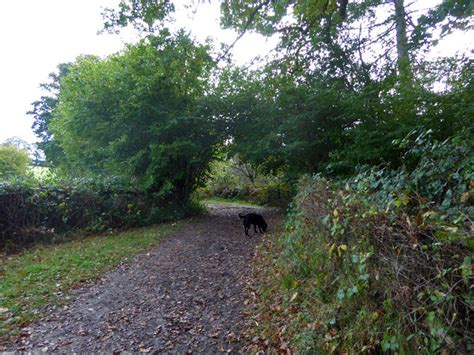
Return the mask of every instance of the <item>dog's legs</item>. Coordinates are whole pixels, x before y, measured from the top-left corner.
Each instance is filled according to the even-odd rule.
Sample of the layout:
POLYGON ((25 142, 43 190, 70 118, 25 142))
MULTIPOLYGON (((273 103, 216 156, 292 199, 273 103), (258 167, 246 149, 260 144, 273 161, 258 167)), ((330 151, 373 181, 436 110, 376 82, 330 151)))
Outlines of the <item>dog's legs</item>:
POLYGON ((263 231, 260 225, 259 224, 258 228, 261 234, 262 232, 263 234, 263 231))
POLYGON ((245 236, 249 236, 248 232, 249 228, 250 227, 244 226, 245 236))
POLYGON ((255 233, 259 233, 257 231, 257 226, 258 225, 254 224, 254 229, 255 233))

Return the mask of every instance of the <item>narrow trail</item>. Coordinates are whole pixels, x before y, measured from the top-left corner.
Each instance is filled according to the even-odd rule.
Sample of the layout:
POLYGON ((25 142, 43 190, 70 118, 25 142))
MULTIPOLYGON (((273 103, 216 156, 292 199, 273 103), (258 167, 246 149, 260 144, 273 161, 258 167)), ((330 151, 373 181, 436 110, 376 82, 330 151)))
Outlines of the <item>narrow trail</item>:
MULTIPOLYGON (((201 353, 238 352, 241 346, 240 337, 242 327, 244 300, 244 279, 248 274, 251 260, 260 237, 252 233, 250 238, 244 236, 241 221, 236 214, 255 209, 244 207, 232 207, 211 205, 209 215, 196 218, 148 252, 137 256, 130 263, 118 267, 103 277, 98 283, 78 289, 73 293, 71 303, 61 308, 51 307, 47 316, 26 328, 17 342, 6 348, 12 351, 81 352, 158 352, 201 353)), ((271 229, 280 217, 276 209, 261 209, 271 229)))

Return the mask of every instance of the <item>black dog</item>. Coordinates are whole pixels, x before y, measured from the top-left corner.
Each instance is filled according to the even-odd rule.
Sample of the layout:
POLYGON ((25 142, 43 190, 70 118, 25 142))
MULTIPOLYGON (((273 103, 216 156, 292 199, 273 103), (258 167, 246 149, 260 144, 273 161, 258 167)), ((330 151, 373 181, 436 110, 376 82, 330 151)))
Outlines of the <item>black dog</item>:
POLYGON ((239 214, 239 218, 243 219, 243 224, 245 231, 245 235, 248 236, 248 232, 252 223, 254 226, 254 230, 256 234, 257 232, 257 226, 258 226, 260 233, 266 232, 268 226, 264 219, 262 215, 255 213, 249 213, 245 215, 243 215, 239 214))

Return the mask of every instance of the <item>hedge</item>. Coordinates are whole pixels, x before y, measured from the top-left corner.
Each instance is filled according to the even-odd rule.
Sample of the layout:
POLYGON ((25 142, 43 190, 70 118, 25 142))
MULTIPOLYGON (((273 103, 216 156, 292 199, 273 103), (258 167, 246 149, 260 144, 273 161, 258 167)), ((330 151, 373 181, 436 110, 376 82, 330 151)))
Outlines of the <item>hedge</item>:
POLYGON ((53 185, 29 185, 25 183, 0 183, 0 248, 4 249, 13 246, 23 246, 41 239, 49 238, 58 233, 62 233, 74 230, 99 231, 118 228, 148 225, 184 216, 188 210, 189 205, 176 203, 171 196, 157 196, 132 189, 120 183, 99 183, 90 181, 53 185))

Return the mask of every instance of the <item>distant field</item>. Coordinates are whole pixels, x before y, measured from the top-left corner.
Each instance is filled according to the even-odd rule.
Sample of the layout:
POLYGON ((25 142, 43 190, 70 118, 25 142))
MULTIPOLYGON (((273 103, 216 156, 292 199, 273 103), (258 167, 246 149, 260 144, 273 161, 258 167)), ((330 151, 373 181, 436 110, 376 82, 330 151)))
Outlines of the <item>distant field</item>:
POLYGON ((227 206, 253 206, 258 207, 259 205, 253 202, 237 199, 232 199, 214 198, 210 198, 208 199, 204 199, 202 202, 205 204, 215 204, 227 206))

